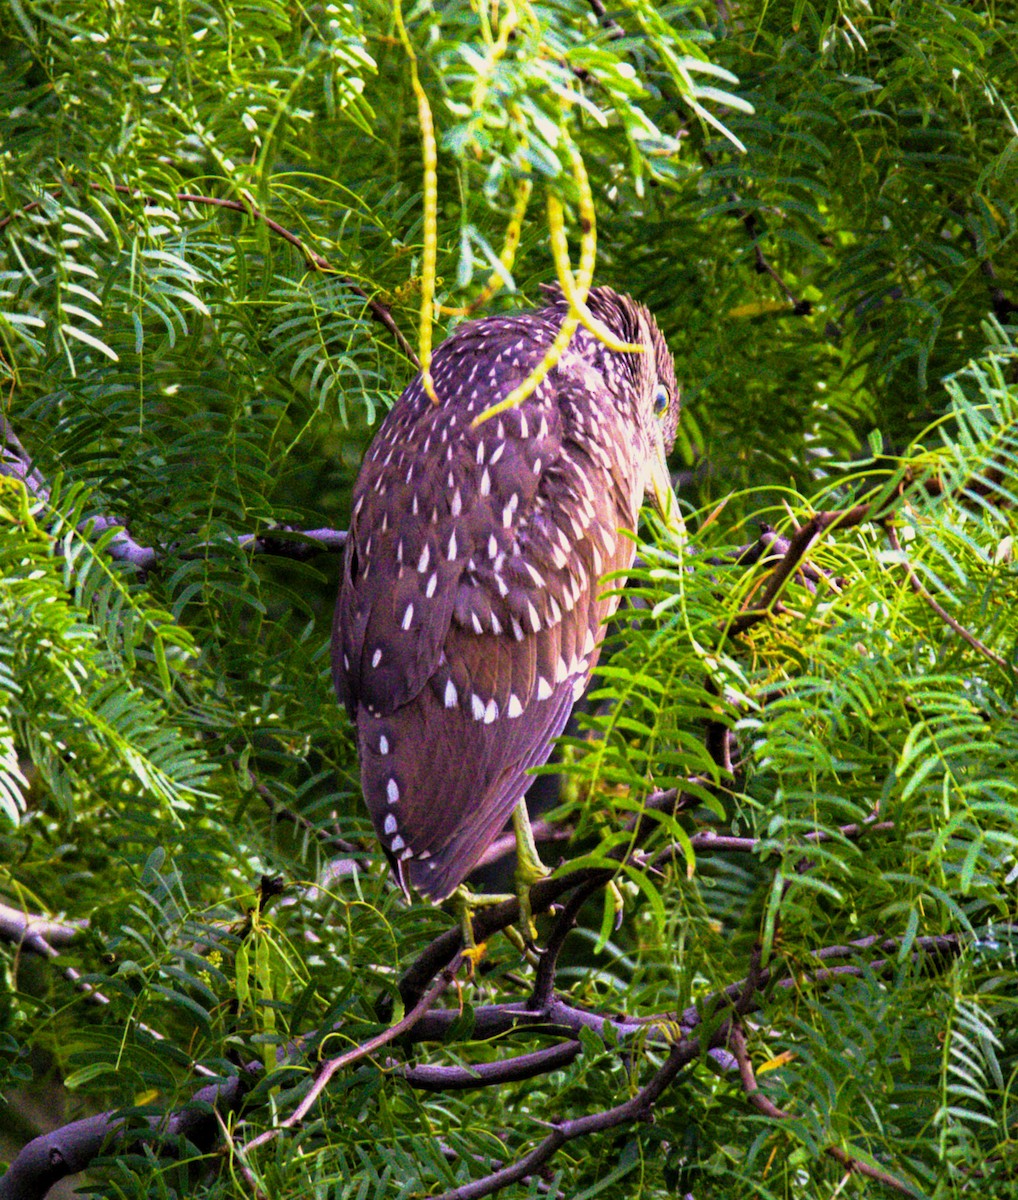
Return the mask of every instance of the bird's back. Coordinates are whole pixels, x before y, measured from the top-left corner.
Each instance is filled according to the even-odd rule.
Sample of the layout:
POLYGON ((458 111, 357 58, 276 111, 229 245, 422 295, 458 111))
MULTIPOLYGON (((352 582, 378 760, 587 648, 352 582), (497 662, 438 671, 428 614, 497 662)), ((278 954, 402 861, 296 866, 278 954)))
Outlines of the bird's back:
POLYGON ((630 448, 614 436, 618 389, 581 332, 558 365, 525 404, 472 427, 473 418, 528 377, 561 325, 562 306, 463 325, 439 347, 431 364, 438 404, 428 398, 418 377, 404 392, 379 429, 356 484, 333 642, 335 685, 357 725, 364 795, 379 838, 402 883, 436 899, 449 895, 500 832, 529 782, 528 769, 546 760, 598 658, 605 620, 618 598, 601 594, 599 577, 631 566, 634 544, 618 530, 634 528, 642 495, 630 448))

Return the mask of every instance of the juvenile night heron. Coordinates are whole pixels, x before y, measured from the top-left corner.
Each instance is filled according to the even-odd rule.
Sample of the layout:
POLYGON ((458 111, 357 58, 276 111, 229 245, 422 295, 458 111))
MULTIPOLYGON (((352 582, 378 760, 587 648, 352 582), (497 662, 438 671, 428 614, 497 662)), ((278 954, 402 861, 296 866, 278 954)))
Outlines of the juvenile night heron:
POLYGON ((558 291, 549 289, 547 308, 464 323, 435 351, 432 369, 437 405, 416 377, 385 418, 363 463, 356 485, 331 649, 335 686, 357 727, 363 791, 377 835, 402 887, 439 901, 456 890, 520 804, 520 830, 529 769, 545 762, 597 663, 607 618, 616 611, 620 582, 598 583, 604 574, 630 569, 636 549, 631 538, 646 491, 662 509, 672 494, 664 460, 675 439, 679 402, 673 360, 650 312, 632 299, 600 287, 589 293, 588 308, 619 340, 644 345, 645 353, 614 351, 581 326, 556 366, 523 404, 474 426, 473 419, 531 375, 561 326, 569 307, 558 291))

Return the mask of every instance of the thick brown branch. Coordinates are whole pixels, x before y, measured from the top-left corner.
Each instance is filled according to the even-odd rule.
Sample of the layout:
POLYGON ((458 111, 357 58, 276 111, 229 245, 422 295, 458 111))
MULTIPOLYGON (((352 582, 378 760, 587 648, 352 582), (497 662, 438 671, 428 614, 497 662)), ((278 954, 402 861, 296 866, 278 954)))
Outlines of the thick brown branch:
POLYGON ((415 1089, 437 1092, 483 1088, 524 1080, 562 1068, 574 1060, 581 1053, 581 1042, 570 1040, 545 1049, 495 1062, 483 1063, 467 1068, 452 1066, 405 1066, 394 1064, 399 1074, 415 1089))
POLYGON ((442 1193, 438 1200, 479 1200, 529 1176, 551 1159, 568 1142, 591 1133, 601 1132, 651 1117, 656 1102, 682 1069, 697 1059, 709 1048, 723 1044, 727 1040, 728 1026, 726 1021, 714 1032, 707 1045, 696 1039, 683 1039, 673 1046, 664 1064, 654 1072, 647 1084, 628 1100, 608 1110, 553 1124, 550 1133, 532 1150, 516 1162, 473 1182, 442 1193))
MULTIPOLYGON (((421 953, 400 979, 400 993, 406 1005, 413 1005, 436 973, 444 967, 462 947, 461 931, 455 927, 436 937, 421 953)), ((531 912, 535 917, 545 912, 563 896, 579 888, 589 888, 591 893, 604 886, 615 876, 615 870, 591 868, 540 881, 530 889, 531 912)), ((679 793, 674 789, 652 793, 647 799, 642 813, 630 821, 630 828, 633 832, 631 847, 636 847, 650 832, 656 823, 651 814, 656 811, 675 812, 700 805, 700 798, 693 794, 679 793)), ((519 920, 519 905, 514 897, 502 903, 481 909, 473 918, 474 936, 479 944, 519 920)), ((614 853, 621 862, 626 852, 624 846, 614 853)))
POLYGON ((55 947, 68 945, 88 927, 88 921, 57 921, 19 909, 0 901, 0 939, 21 947, 38 955, 49 958, 55 957, 58 953, 55 947))
POLYGON ((554 992, 555 976, 559 956, 570 931, 574 926, 580 911, 588 899, 601 888, 600 881, 589 881, 577 888, 557 917, 555 924, 538 961, 530 1004, 533 1009, 543 1009, 550 1003, 554 992))
MULTIPOLYGON (((474 1011, 473 1039, 484 1041, 516 1032, 564 1037, 577 1036, 584 1027, 601 1036, 608 1023, 619 1041, 659 1028, 654 1040, 662 1038, 668 1028, 677 1025, 685 1032, 690 1032, 731 1005, 750 1005, 742 1011, 752 1011, 762 1006, 761 994, 765 988, 800 991, 812 986, 824 987, 841 979, 894 971, 900 939, 871 936, 843 945, 828 947, 812 952, 809 957, 821 963, 840 958, 859 958, 874 948, 886 957, 804 971, 800 963, 794 974, 786 973, 785 967, 763 968, 719 991, 708 994, 680 1013, 668 1012, 639 1017, 582 1009, 554 994, 542 1008, 524 1001, 478 1007, 474 1011)), ((410 1042, 443 1041, 460 1014, 456 1010, 431 1010, 413 1027, 410 1042)), ((963 943, 957 935, 933 935, 915 939, 913 957, 948 960, 960 953, 963 943)))
POLYGON ((191 1104, 163 1119, 153 1118, 148 1121, 148 1129, 131 1126, 114 1112, 107 1112, 65 1125, 28 1143, 16 1156, 0 1180, 0 1200, 41 1200, 59 1180, 86 1169, 101 1152, 116 1143, 120 1151, 163 1143, 171 1151, 182 1138, 207 1151, 214 1145, 217 1132, 216 1110, 227 1112, 236 1110, 247 1090, 248 1080, 240 1074, 223 1082, 202 1087, 194 1096, 191 1104))

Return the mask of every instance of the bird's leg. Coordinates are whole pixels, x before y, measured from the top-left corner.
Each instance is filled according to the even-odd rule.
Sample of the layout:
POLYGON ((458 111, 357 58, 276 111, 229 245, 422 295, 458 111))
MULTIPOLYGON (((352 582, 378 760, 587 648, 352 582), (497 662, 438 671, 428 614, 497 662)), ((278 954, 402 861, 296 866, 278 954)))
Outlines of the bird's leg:
MULTIPOLYGON (((487 942, 477 943, 474 935, 472 917, 477 909, 494 906, 518 897, 513 895, 501 894, 479 894, 472 892, 464 885, 460 885, 451 896, 459 917, 464 957, 470 963, 471 973, 483 956, 486 950, 487 942)), ((531 943, 516 930, 513 925, 505 926, 501 931, 516 949, 535 966, 537 960, 532 951, 531 943)))
POLYGON ((516 889, 515 897, 500 894, 476 894, 461 884, 451 895, 459 919, 465 956, 474 967, 485 953, 485 943, 476 943, 473 928, 473 914, 477 909, 494 906, 514 897, 519 906, 522 935, 511 925, 502 930, 509 939, 528 959, 532 959, 537 932, 533 921, 530 900, 530 887, 552 873, 539 858, 525 801, 520 799, 513 812, 513 824, 517 845, 516 889))
POLYGON ((485 953, 486 943, 477 944, 474 936, 472 919, 474 911, 483 905, 487 897, 477 895, 461 884, 453 893, 451 897, 460 922, 464 958, 470 963, 471 974, 485 953))
POLYGON ((533 921, 530 899, 530 888, 535 883, 551 874, 550 870, 540 859, 534 838, 525 801, 522 797, 513 811, 513 824, 517 847, 516 891, 520 912, 520 923, 524 937, 532 946, 536 940, 537 931, 533 921))

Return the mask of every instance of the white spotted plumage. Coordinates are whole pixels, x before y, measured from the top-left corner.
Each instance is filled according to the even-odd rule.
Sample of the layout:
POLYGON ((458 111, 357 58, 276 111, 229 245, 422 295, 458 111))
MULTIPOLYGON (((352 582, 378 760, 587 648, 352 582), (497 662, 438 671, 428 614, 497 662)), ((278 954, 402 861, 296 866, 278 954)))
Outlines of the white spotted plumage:
POLYGON ((647 473, 645 462, 673 433, 659 434, 650 399, 659 377, 671 391, 675 381, 665 345, 645 310, 605 289, 592 289, 587 303, 618 337, 652 346, 652 354, 626 355, 609 351, 581 327, 561 360, 524 405, 475 427, 476 415, 525 379, 557 333, 568 307, 560 296, 542 311, 462 323, 434 352, 432 366, 439 402, 435 406, 415 379, 387 416, 355 487, 336 629, 334 672, 338 688, 358 726, 364 792, 379 835, 401 882, 438 898, 449 893, 496 836, 528 782, 527 764, 541 762, 596 665, 604 622, 618 604, 597 585, 603 573, 624 574, 633 560, 634 544, 618 532, 634 527, 647 473))

